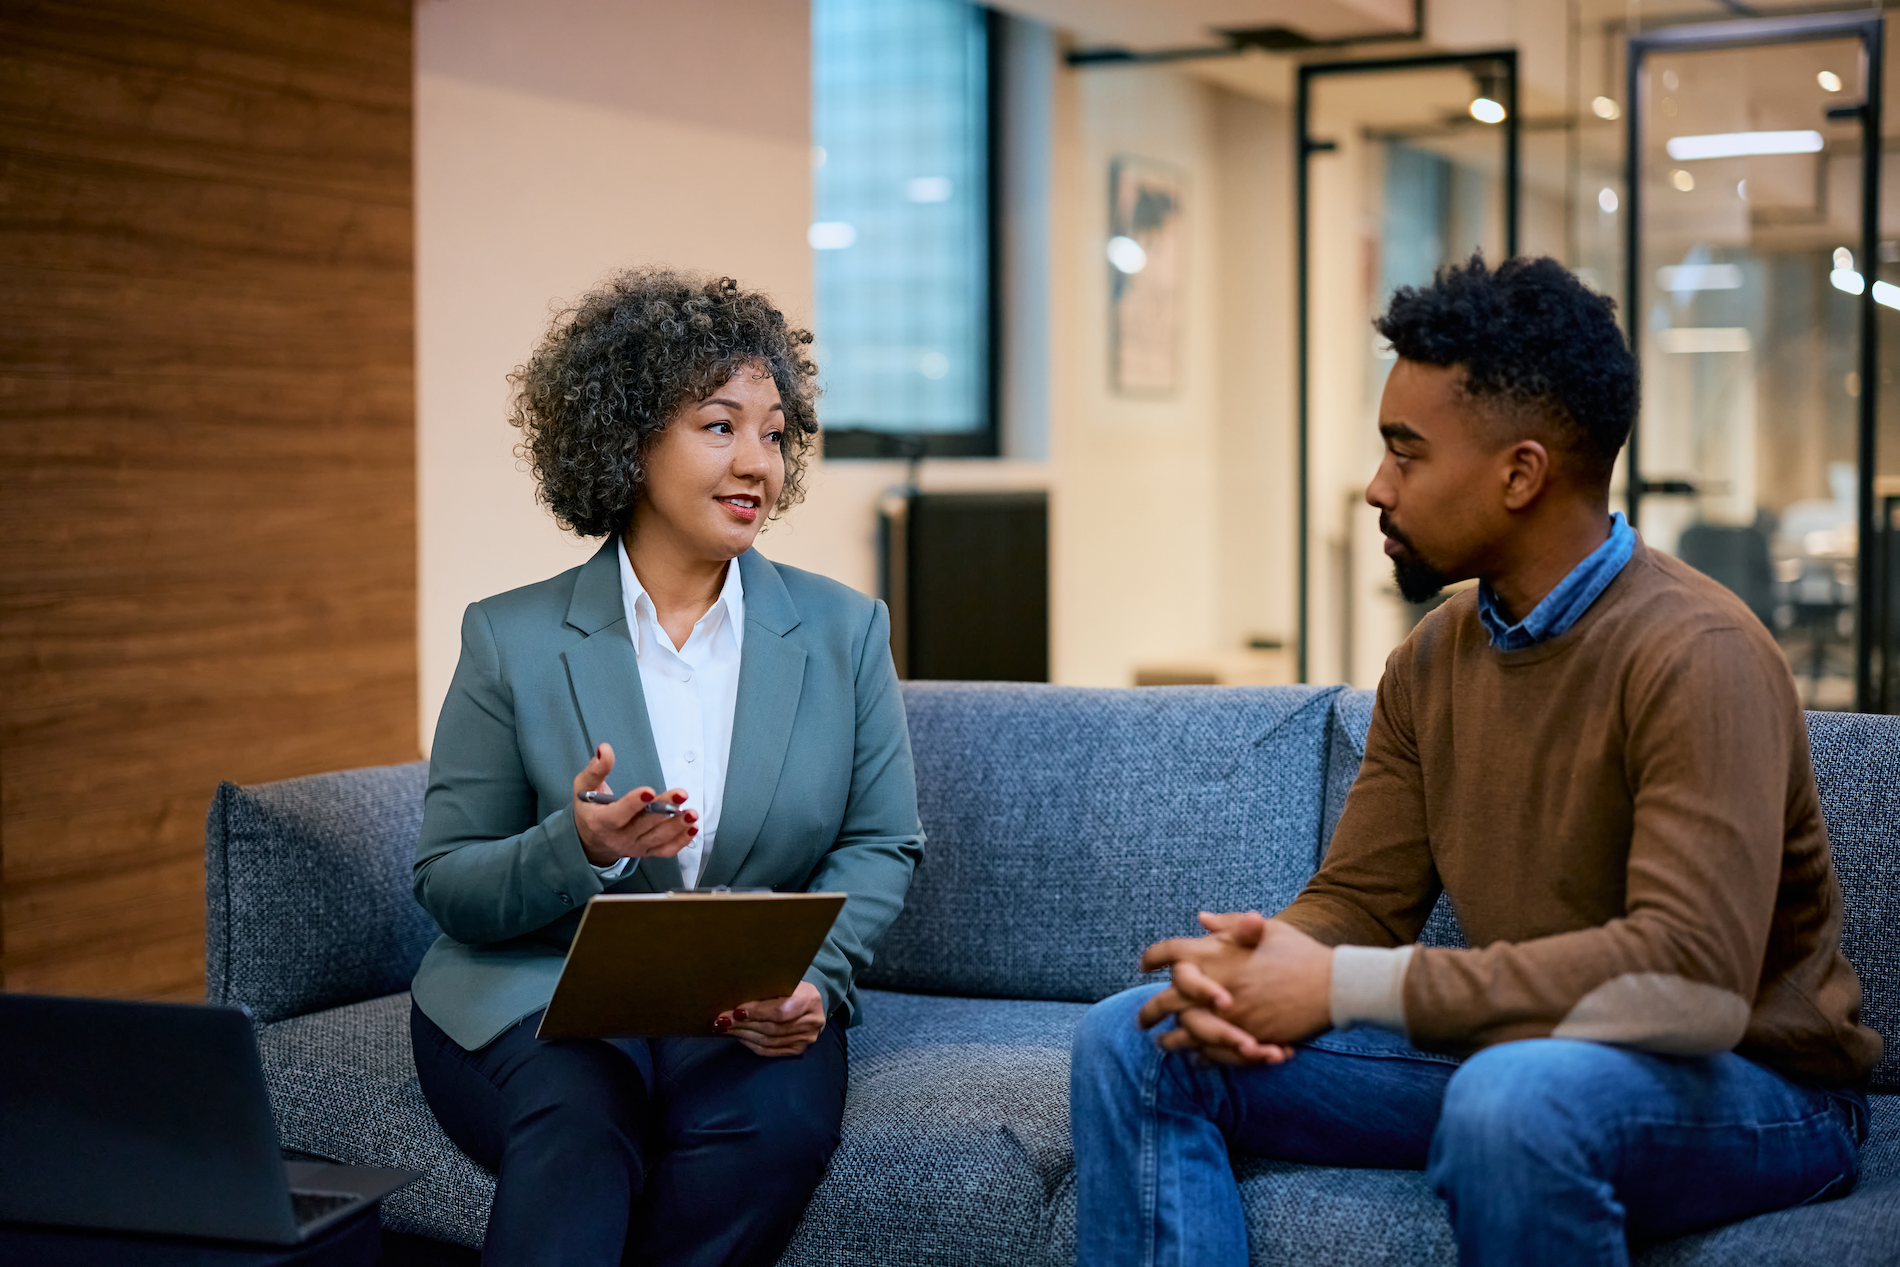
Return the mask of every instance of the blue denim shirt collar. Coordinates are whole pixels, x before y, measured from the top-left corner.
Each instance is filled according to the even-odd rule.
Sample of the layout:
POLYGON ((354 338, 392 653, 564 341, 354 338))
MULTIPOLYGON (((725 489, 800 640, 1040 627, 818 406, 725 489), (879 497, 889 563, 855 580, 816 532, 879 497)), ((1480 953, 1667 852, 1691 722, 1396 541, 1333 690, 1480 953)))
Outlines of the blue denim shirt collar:
POLYGON ((1494 592, 1482 581, 1478 588, 1478 615, 1492 646, 1504 652, 1526 649, 1567 632, 1630 560, 1637 536, 1621 512, 1612 514, 1611 530, 1607 540, 1574 568, 1531 612, 1515 624, 1507 623, 1494 592))

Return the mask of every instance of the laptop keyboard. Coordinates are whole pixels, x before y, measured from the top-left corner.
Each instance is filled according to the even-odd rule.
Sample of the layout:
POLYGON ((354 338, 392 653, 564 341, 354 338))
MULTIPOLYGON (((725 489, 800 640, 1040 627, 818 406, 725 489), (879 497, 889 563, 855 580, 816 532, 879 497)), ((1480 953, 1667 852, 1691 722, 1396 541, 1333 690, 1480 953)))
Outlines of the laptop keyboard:
POLYGON ((356 1194, 300 1190, 292 1190, 290 1194, 295 1222, 301 1228, 341 1208, 359 1200, 356 1194))

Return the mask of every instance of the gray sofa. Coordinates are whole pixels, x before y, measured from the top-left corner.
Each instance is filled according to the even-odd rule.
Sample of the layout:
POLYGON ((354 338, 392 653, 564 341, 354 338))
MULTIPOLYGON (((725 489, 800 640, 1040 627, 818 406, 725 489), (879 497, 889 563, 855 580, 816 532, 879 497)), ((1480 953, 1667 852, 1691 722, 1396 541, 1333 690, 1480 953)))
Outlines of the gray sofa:
MULTIPOLYGON (((1294 896, 1319 859, 1362 755, 1372 696, 1336 688, 1167 688, 1092 690, 1034 686, 913 683, 905 686, 928 846, 907 905, 866 982, 865 1023, 850 1032, 851 1078, 843 1140, 784 1260, 787 1264, 1067 1264, 1073 1261, 1075 1202, 1066 1095, 1070 1035, 1086 1004, 1136 982, 1135 956, 1151 940, 1192 931, 1196 909, 1274 909, 1294 896)), ((421 763, 219 790, 208 822, 208 998, 252 1009, 284 1145, 341 1162, 414 1167, 426 1176, 384 1203, 386 1227, 473 1246, 481 1241, 493 1180, 444 1137, 419 1092, 408 1047, 406 982, 436 929, 410 897, 410 860, 418 830, 426 768, 421 763)), ((1816 773, 1847 900, 1847 949, 1866 986, 1865 1018, 1886 1038, 1860 1188, 1842 1201, 1778 1213, 1641 1250, 1644 1265, 1900 1263, 1900 1095, 1900 986, 1900 718, 1811 714, 1816 773)), ((1442 1207, 1415 1172, 1330 1169, 1248 1159, 1238 1160, 1256 1264, 1453 1264, 1457 1260, 1442 1207)), ((1458 927, 1442 903, 1427 939, 1456 943, 1458 927)))

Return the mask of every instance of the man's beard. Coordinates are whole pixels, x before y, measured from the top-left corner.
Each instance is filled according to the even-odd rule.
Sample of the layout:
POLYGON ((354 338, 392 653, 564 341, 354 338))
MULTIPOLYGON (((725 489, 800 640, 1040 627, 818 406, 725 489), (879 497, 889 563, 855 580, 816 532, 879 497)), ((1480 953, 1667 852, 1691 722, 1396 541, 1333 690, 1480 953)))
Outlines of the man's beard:
POLYGON ((1380 517, 1380 529, 1385 536, 1398 543, 1402 550, 1396 555, 1392 556, 1396 583, 1402 597, 1409 603, 1422 604, 1432 600, 1448 583, 1448 578, 1422 559, 1408 537, 1391 525, 1383 511, 1380 517))

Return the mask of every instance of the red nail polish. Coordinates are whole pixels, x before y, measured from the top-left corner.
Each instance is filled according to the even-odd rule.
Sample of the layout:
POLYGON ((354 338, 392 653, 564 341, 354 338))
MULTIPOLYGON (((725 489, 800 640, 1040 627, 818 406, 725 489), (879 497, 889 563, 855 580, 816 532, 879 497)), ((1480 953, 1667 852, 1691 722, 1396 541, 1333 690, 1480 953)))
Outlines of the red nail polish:
POLYGON ((737 1020, 744 1021, 748 1019, 748 1014, 746 1010, 742 1008, 735 1010, 734 1014, 737 1020))
POLYGON ((640 794, 643 802, 652 802, 655 798, 651 792, 643 791, 640 794))
POLYGON ((715 1030, 723 1032, 731 1027, 731 1022, 725 1018, 722 1017, 715 1020, 714 1025, 715 1030))

